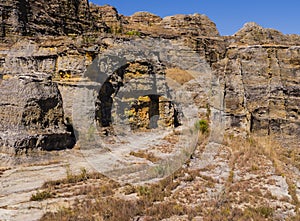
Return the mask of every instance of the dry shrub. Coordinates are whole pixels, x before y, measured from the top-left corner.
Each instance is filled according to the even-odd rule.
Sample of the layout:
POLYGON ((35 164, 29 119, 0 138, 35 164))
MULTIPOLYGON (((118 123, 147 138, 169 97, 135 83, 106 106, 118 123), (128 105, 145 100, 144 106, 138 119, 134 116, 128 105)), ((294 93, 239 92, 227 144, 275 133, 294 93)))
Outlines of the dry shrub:
POLYGON ((171 68, 166 70, 166 77, 171 79, 182 85, 187 82, 195 78, 191 75, 191 74, 184 70, 177 68, 171 68))
POLYGON ((153 163, 157 162, 162 159, 159 159, 161 158, 155 156, 152 152, 149 152, 140 150, 136 152, 132 151, 131 150, 130 155, 140 158, 143 158, 153 163))
POLYGON ((40 201, 50 198, 54 196, 53 193, 52 194, 49 190, 46 190, 42 191, 38 191, 34 194, 31 196, 30 200, 33 201, 40 201))
POLYGON ((49 181, 48 181, 43 184, 42 188, 49 188, 57 186, 64 184, 74 184, 80 182, 85 181, 89 179, 108 179, 103 175, 101 174, 96 172, 94 173, 87 173, 86 169, 84 168, 82 168, 80 173, 79 174, 75 174, 71 172, 69 168, 67 166, 66 176, 67 177, 59 180, 49 181))

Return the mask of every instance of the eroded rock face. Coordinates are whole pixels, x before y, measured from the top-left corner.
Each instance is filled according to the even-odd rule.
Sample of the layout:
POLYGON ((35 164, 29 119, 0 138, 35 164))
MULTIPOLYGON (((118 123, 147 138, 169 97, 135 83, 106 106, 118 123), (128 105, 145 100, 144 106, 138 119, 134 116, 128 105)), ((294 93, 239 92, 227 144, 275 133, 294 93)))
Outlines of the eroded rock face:
POLYGON ((103 22, 109 29, 108 31, 114 33, 118 33, 122 32, 122 19, 117 10, 115 7, 107 5, 101 6, 91 4, 90 9, 92 15, 95 23, 98 25, 96 26, 103 26, 103 22))
POLYGON ((198 14, 188 15, 179 15, 169 16, 164 18, 145 12, 137 12, 131 16, 127 16, 123 18, 123 27, 124 31, 130 34, 133 31, 137 32, 142 35, 147 35, 154 37, 160 37, 167 38, 171 39, 185 36, 194 37, 205 36, 214 37, 218 37, 219 33, 215 25, 207 16, 198 14))
POLYGON ((4 81, 0 85, 0 93, 1 97, 0 104, 0 132, 1 142, 8 151, 17 153, 31 149, 37 149, 50 150, 70 148, 74 146, 75 141, 70 130, 68 132, 64 122, 63 115, 62 100, 56 84, 51 82, 51 80, 42 74, 34 75, 25 74, 27 75, 14 77, 4 81))
POLYGON ((234 36, 234 42, 238 43, 239 44, 247 44, 251 45, 258 44, 256 45, 267 44, 272 44, 295 45, 299 45, 300 41, 300 37, 297 35, 285 35, 282 33, 276 30, 267 28, 264 28, 253 22, 250 22, 245 24, 243 28, 238 31, 234 36))
POLYGON ((174 30, 182 35, 197 36, 215 36, 213 37, 219 36, 219 32, 217 31, 216 26, 207 16, 198 14, 194 14, 192 15, 178 15, 166 17, 163 19, 162 24, 164 28, 174 30))
MULTIPOLYGON (((53 0, 53 5, 42 1, 7 1, 1 5, 3 43, 0 48, 0 80, 4 82, 10 77, 33 71, 47 73, 59 84, 59 88, 63 97, 63 106, 68 120, 72 123, 72 94, 76 91, 75 87, 78 81, 82 81, 87 68, 97 56, 107 49, 126 44, 132 39, 145 36, 176 41, 175 45, 187 45, 203 59, 213 70, 214 75, 212 79, 206 79, 203 83, 211 81, 212 87, 212 95, 211 104, 213 108, 222 112, 226 119, 226 129, 235 131, 256 132, 263 134, 282 134, 297 144, 299 129, 299 53, 300 37, 296 35, 285 35, 273 29, 265 29, 254 23, 249 23, 233 36, 220 37, 214 23, 205 16, 197 14, 191 15, 177 15, 164 18, 145 12, 138 12, 131 16, 121 16, 113 6, 103 6, 89 5, 88 1, 68 1, 58 2, 53 0), (27 38, 22 37, 16 42, 5 44, 9 35, 47 35, 86 34, 95 31, 93 35, 76 36, 27 38), (106 28, 103 34, 102 26, 106 28)), ((200 83, 188 83, 181 89, 192 93, 199 108, 204 109, 209 104, 206 94, 202 97, 203 91, 208 89, 200 83)), ((181 57, 167 45, 162 44, 161 49, 169 52, 164 54, 165 60, 169 60, 169 67, 174 68, 184 61, 174 57, 181 57)), ((194 66, 194 62, 188 63, 193 54, 185 54, 183 60, 189 65, 194 66)), ((137 104, 137 109, 145 104, 138 101, 139 97, 135 97, 137 104)), ((106 75, 100 76, 98 72, 96 78, 109 77, 106 75)), ((181 67, 183 71, 190 67, 181 67)), ((175 77, 179 82, 187 76, 182 79, 175 77)), ((148 94, 140 94, 141 98, 148 94)), ((203 110, 201 117, 206 115, 203 110)), ((182 71, 175 74, 182 75, 182 71)), ((192 80, 191 75, 188 80, 192 80)))
POLYGON ((293 36, 286 36, 276 31, 272 30, 264 29, 254 24, 247 24, 241 31, 237 33, 235 42, 227 48, 226 57, 213 66, 214 70, 215 83, 219 81, 216 85, 223 95, 223 101, 217 98, 219 94, 211 101, 216 105, 221 101, 224 105, 224 112, 228 121, 227 129, 239 128, 249 132, 253 132, 263 135, 273 135, 277 137, 287 146, 299 146, 300 122, 299 116, 300 76, 300 50, 299 45, 293 36))
POLYGON ((179 125, 178 114, 175 105, 167 98, 163 96, 170 92, 167 84, 164 70, 161 64, 154 65, 148 62, 131 62, 115 71, 104 83, 101 88, 98 97, 98 101, 96 104, 96 118, 100 126, 104 128, 110 126, 112 122, 112 118, 120 124, 129 124, 132 130, 144 130, 156 128, 161 128, 174 127, 179 125))
POLYGON ((88 31, 97 30, 106 31, 107 27, 102 23, 97 23, 97 27, 93 20, 89 8, 89 4, 88 0, 69 0, 59 1, 55 0, 47 1, 42 0, 38 1, 28 0, 30 1, 20 0, 14 1, 11 0, 1 3, 0 8, 2 16, 1 22, 2 26, 1 35, 2 37, 14 35, 53 35, 76 34, 81 34, 88 31))
POLYGON ((151 25, 155 25, 159 24, 162 20, 162 18, 158 16, 151 13, 145 12, 137 12, 132 15, 128 17, 128 19, 129 23, 133 23, 146 25, 151 26, 151 25))

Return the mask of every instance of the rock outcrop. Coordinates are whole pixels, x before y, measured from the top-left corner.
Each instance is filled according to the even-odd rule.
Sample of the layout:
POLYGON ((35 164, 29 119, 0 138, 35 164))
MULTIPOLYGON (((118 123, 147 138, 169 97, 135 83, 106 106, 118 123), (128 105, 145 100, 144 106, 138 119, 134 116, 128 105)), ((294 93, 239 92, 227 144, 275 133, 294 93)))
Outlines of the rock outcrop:
POLYGON ((285 35, 276 30, 263 28, 254 23, 248 23, 233 36, 220 36, 215 24, 204 15, 175 15, 164 18, 145 12, 138 12, 130 16, 121 16, 114 7, 89 4, 89 0, 1 0, 0 9, 0 217, 6 220, 36 220, 46 212, 49 220, 56 220, 69 215, 74 219, 106 218, 109 209, 109 218, 140 220, 224 220, 224 215, 232 220, 299 220, 300 178, 300 37, 296 35, 285 35), (123 182, 119 184, 102 176, 87 173, 88 168, 123 182), (167 177, 161 183, 135 188, 137 183, 156 182, 163 177, 167 177), (57 210, 57 205, 68 208, 66 213, 50 213, 57 210), (77 149, 70 151, 54 151, 73 147, 76 141, 77 149), (121 205, 124 215, 113 205, 121 205), (43 183, 54 178, 60 181, 43 183), (82 173, 78 175, 72 173, 72 169, 82 173), (33 202, 33 197, 41 201, 33 202))
POLYGON ((100 6, 92 4, 91 3, 90 8, 91 14, 93 17, 95 24, 100 27, 103 26, 103 22, 109 29, 108 28, 108 32, 116 34, 121 33, 122 33, 122 17, 118 12, 116 8, 108 5, 100 6))
MULTIPOLYGON (((253 23, 248 23, 233 37, 234 42, 228 45, 225 58, 213 65, 215 83, 215 90, 221 90, 223 95, 223 104, 224 112, 228 121, 227 130, 234 128, 263 135, 271 135, 280 139, 286 147, 299 146, 300 123, 299 106, 300 88, 299 84, 300 80, 300 44, 298 36, 287 36, 277 31, 270 29, 265 29, 253 23)), ((218 105, 220 101, 218 93, 213 100, 214 104, 218 105)))
POLYGON ((175 32, 179 33, 180 36, 184 35, 193 36, 207 36, 214 37, 219 36, 219 33, 215 25, 207 16, 198 14, 194 14, 192 15, 177 15, 173 16, 165 17, 162 22, 162 26, 166 29, 170 29, 175 31, 175 32))
POLYGON ((198 14, 188 15, 180 15, 170 16, 163 18, 150 13, 144 12, 139 12, 132 15, 123 18, 123 28, 126 34, 138 33, 141 35, 149 35, 153 37, 173 38, 186 37, 197 37, 201 36, 212 37, 218 37, 219 33, 215 25, 207 16, 198 14))
MULTIPOLYGON (((2 40, 0 62, 0 75, 3 82, 10 77, 25 73, 40 72, 50 75, 59 86, 63 99, 63 106, 65 113, 65 119, 72 123, 72 95, 77 82, 84 80, 84 74, 88 67, 99 54, 106 50, 123 44, 132 39, 147 36, 154 39, 172 39, 191 48, 210 66, 213 74, 211 108, 222 112, 226 120, 226 130, 239 131, 245 133, 255 132, 285 137, 280 140, 290 140, 289 144, 298 145, 299 123, 299 53, 300 37, 296 35, 285 35, 273 29, 265 29, 254 23, 248 23, 233 36, 223 37, 219 35, 215 24, 204 15, 177 15, 164 18, 145 12, 139 12, 129 16, 120 15, 113 6, 99 6, 91 4, 87 1, 68 1, 58 2, 53 0, 51 4, 46 4, 42 1, 20 1, 1 2, 2 24, 2 40), (13 42, 9 36, 17 36, 13 42), (63 35, 55 38, 51 35, 63 35)), ((186 86, 184 90, 192 91, 195 95, 195 100, 203 110, 209 101, 201 98, 203 90, 194 85, 186 86)), ((170 68, 176 68, 181 61, 173 60, 168 63, 170 68)))
POLYGON ((62 105, 62 100, 57 85, 52 82, 50 78, 41 74, 36 74, 34 75, 28 74, 14 77, 3 81, 0 85, 0 94, 1 98, 0 103, 0 110, 1 114, 0 119, 0 130, 1 150, 9 149, 9 152, 16 152, 14 153, 26 152, 31 149, 53 150, 69 148, 73 147, 75 143, 75 139, 71 131, 68 131, 66 126, 64 123, 64 117, 62 105))
POLYGON ((1 8, 1 28, 2 26, 1 37, 19 35, 27 36, 46 35, 58 35, 77 34, 81 34, 97 30, 104 31, 108 30, 104 23, 98 22, 96 26, 90 12, 88 0, 68 0, 60 1, 52 0, 51 2, 42 0, 41 1, 25 0, 19 0, 15 1, 9 0, 7 1, 2 1, 0 6, 1 8))

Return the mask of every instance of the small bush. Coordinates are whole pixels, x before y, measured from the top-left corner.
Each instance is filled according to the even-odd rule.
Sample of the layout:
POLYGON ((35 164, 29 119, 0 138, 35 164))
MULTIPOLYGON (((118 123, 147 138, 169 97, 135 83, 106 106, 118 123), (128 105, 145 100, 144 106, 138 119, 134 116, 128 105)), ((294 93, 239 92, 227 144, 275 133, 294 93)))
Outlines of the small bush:
POLYGON ((72 173, 72 172, 68 166, 67 168, 66 174, 67 176, 67 183, 75 183, 83 181, 86 181, 88 178, 87 172, 85 168, 81 168, 81 173, 77 175, 72 173))
POLYGON ((50 191, 46 190, 44 191, 39 192, 41 191, 39 191, 35 194, 32 195, 30 199, 32 201, 41 201, 46 199, 49 198, 53 197, 53 195, 50 191))
POLYGON ((151 191, 149 187, 145 186, 139 186, 138 188, 137 186, 137 190, 138 196, 149 196, 151 193, 151 191))
POLYGON ((140 32, 135 30, 131 30, 131 31, 126 32, 126 35, 132 36, 136 36, 140 37, 141 35, 141 33, 140 32))
POLYGON ((196 130, 200 131, 202 134, 208 133, 209 129, 209 124, 207 120, 203 119, 200 120, 195 123, 195 126, 196 130))
POLYGON ((274 210, 273 208, 266 206, 262 206, 255 208, 252 210, 261 216, 265 218, 269 218, 273 216, 274 210))

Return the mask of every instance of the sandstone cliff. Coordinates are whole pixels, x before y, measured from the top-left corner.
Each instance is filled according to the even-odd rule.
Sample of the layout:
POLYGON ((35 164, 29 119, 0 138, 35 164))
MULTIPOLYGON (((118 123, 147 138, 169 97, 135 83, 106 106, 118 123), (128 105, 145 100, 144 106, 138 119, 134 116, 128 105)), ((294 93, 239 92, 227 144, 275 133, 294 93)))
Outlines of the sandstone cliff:
POLYGON ((2 37, 16 35, 30 36, 37 35, 52 35, 75 34, 82 34, 86 32, 96 30, 103 31, 107 30, 106 26, 99 21, 96 25, 94 22, 90 12, 88 0, 80 0, 50 1, 52 2, 44 1, 34 1, 28 0, 7 1, 1 0, 1 28, 2 26, 1 35, 2 37))
MULTIPOLYGON (((72 85, 83 77, 87 68, 97 56, 107 49, 121 44, 130 39, 146 36, 173 39, 186 45, 196 52, 211 67, 212 75, 212 102, 207 101, 199 105, 203 108, 207 103, 211 103, 211 107, 222 112, 226 121, 226 130, 239 130, 247 133, 256 132, 263 134, 274 134, 294 145, 298 146, 299 122, 299 106, 298 102, 299 92, 298 60, 299 54, 298 46, 300 41, 299 36, 295 35, 287 36, 275 30, 261 28, 252 22, 248 24, 233 36, 227 37, 220 36, 214 23, 205 16, 197 14, 191 15, 177 15, 164 18, 145 12, 140 12, 130 16, 121 16, 114 7, 92 5, 87 1, 55 2, 48 4, 38 1, 7 1, 1 5, 2 19, 2 40, 0 73, 2 78, 6 79, 19 74, 35 72, 49 73, 58 84, 62 94, 65 114, 65 119, 72 122, 72 85), (8 36, 26 36, 40 35, 40 37, 18 37, 14 40, 8 36), (55 39, 50 35, 64 35, 55 39), (67 34, 77 34, 68 37, 67 34)), ((169 68, 177 67, 175 63, 171 63, 169 68)), ((202 91, 194 87, 195 93, 202 91)))
POLYGON ((15 0, 0 0, 0 203, 0 220, 37 220, 47 213, 41 220, 58 220, 63 216, 71 220, 83 219, 88 220, 98 219, 119 220, 126 218, 134 220, 251 220, 299 220, 300 178, 300 110, 300 37, 296 35, 285 35, 276 30, 263 28, 254 23, 248 23, 232 36, 220 36, 215 24, 206 15, 176 15, 163 18, 147 12, 138 12, 130 16, 120 15, 115 7, 90 4, 88 0, 15 0), (96 170, 119 182, 114 181, 101 175, 89 174, 85 168, 91 171, 96 170), (71 169, 82 172, 79 176, 72 174, 71 169), (56 214, 58 205, 72 209, 62 209, 56 214), (58 181, 43 183, 53 179, 62 179, 58 181), (143 186, 148 181, 155 184, 143 186), (66 167, 68 175, 64 180, 66 167))
POLYGON ((264 135, 274 135, 280 139, 286 147, 299 146, 299 140, 298 135, 300 134, 299 109, 299 51, 299 36, 286 36, 277 31, 270 29, 264 29, 256 24, 252 23, 248 23, 232 37, 232 42, 227 46, 225 57, 212 66, 214 72, 216 85, 214 90, 219 90, 223 91, 223 110, 229 123, 226 129, 237 128, 242 128, 249 132, 258 133, 264 135))

